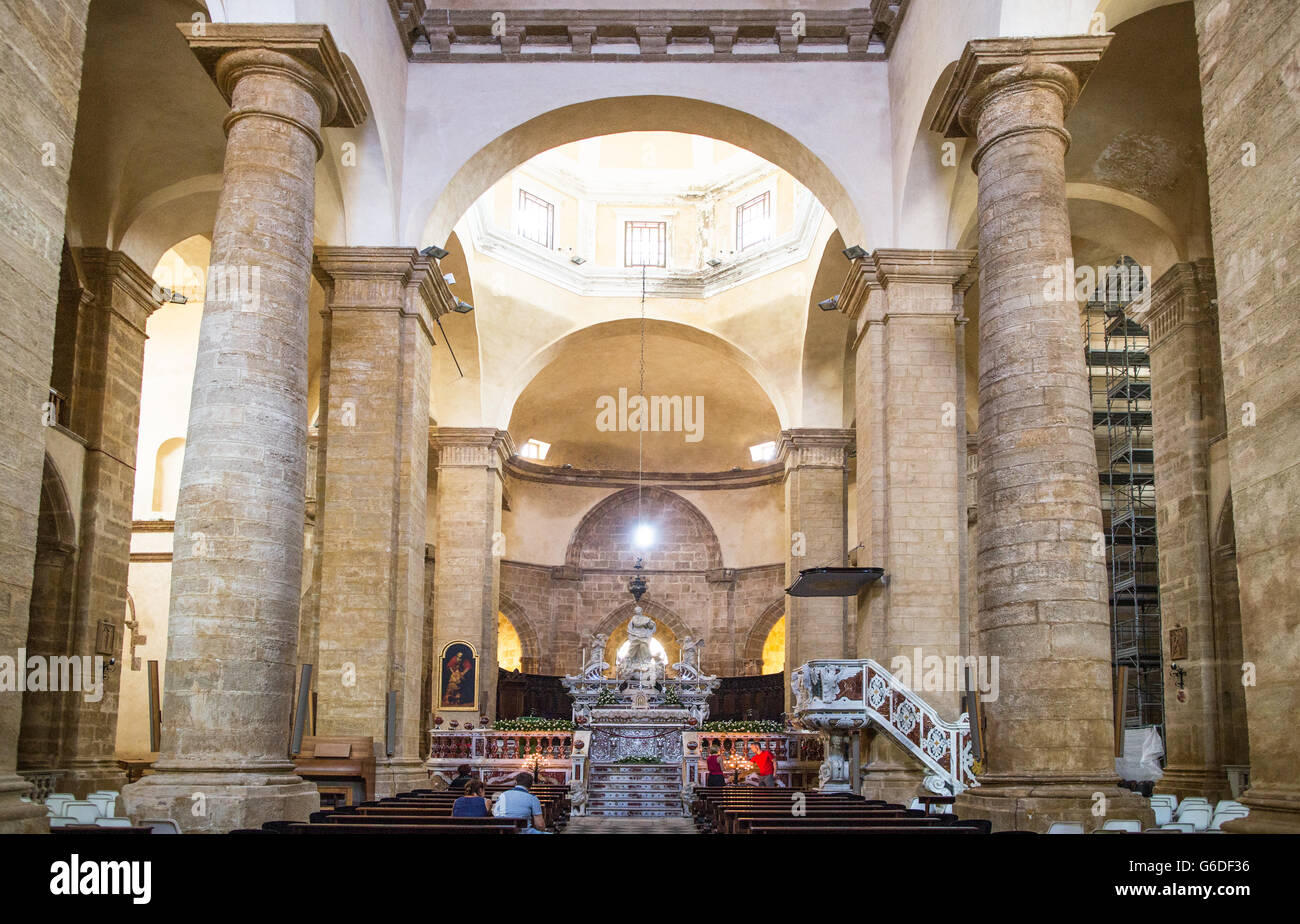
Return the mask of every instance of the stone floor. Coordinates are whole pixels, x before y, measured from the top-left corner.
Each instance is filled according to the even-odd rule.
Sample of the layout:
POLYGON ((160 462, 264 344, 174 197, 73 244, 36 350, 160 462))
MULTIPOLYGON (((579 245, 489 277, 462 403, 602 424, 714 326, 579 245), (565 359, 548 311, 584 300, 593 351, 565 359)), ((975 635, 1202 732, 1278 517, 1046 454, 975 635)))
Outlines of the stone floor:
POLYGON ((693 834, 697 832, 692 821, 687 818, 636 818, 586 816, 571 818, 563 833, 568 834, 693 834))

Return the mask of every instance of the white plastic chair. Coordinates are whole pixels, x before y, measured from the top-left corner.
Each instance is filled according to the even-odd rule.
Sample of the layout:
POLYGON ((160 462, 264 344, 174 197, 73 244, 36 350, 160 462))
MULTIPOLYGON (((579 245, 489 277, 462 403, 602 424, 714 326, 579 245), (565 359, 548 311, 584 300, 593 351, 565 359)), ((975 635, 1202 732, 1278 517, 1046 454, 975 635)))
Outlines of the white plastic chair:
POLYGON ((59 815, 52 816, 48 819, 51 828, 56 827, 61 827, 80 823, 76 819, 66 816, 59 815))
POLYGON ((1173 807, 1167 803, 1158 803, 1152 802, 1151 807, 1153 811, 1156 827, 1162 826, 1173 821, 1173 807))
POLYGON ((132 827, 132 823, 130 819, 125 817, 102 817, 95 820, 96 827, 132 827))
POLYGON ((1049 834, 1084 834, 1085 832, 1083 824, 1075 822, 1056 822, 1051 824, 1047 832, 1049 834))
POLYGON ((1220 800, 1214 808, 1214 814, 1217 815, 1227 809, 1243 809, 1247 808, 1241 802, 1234 800, 1220 800))
POLYGON ((1192 825, 1195 831, 1205 831, 1209 826, 1211 819, 1211 813, 1208 805, 1196 805, 1183 808, 1178 817, 1178 822, 1192 825))
POLYGON ((73 801, 66 804, 62 814, 75 819, 77 824, 93 824, 98 818, 102 817, 102 813, 95 803, 87 801, 73 801))
POLYGON ((1102 830, 1122 831, 1132 833, 1141 833, 1142 826, 1140 821, 1135 819, 1108 819, 1102 826, 1102 830))
POLYGON ((116 799, 116 794, 112 794, 104 792, 97 792, 89 795, 86 800, 96 805, 100 810, 101 817, 112 817, 115 815, 116 799))
POLYGON ((1250 810, 1242 808, 1243 810, 1228 809, 1224 811, 1215 813, 1209 825, 1209 830, 1221 830, 1222 823, 1235 819, 1248 817, 1250 810))
POLYGON ((56 793, 47 796, 44 803, 51 815, 63 815, 62 809, 65 805, 75 800, 75 795, 68 793, 56 793))
POLYGON ((146 819, 139 823, 143 826, 152 827, 152 834, 181 834, 178 823, 170 819, 146 819))
POLYGON ((1180 831, 1184 833, 1195 833, 1195 828, 1193 824, 1184 822, 1171 822, 1160 826, 1161 830, 1173 830, 1180 831))
POLYGON ((1196 808, 1203 808, 1209 811, 1210 807, 1209 800, 1202 797, 1188 797, 1179 804, 1175 812, 1175 818, 1180 820, 1184 811, 1196 808))

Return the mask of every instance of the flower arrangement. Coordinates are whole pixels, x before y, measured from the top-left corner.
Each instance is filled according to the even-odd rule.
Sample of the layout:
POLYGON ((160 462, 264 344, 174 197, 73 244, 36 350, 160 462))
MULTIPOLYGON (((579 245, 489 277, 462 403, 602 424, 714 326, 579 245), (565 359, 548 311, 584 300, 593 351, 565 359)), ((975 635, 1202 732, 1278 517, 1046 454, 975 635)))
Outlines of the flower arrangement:
POLYGON ((614 764, 637 764, 641 765, 654 764, 661 764, 662 760, 656 756, 638 757, 640 756, 631 756, 617 759, 614 764))
POLYGON ((574 730, 576 727, 573 721, 565 719, 551 719, 534 716, 525 716, 520 718, 498 720, 493 724, 493 729, 499 731, 544 731, 553 732, 574 730))
POLYGON ((669 686, 665 688, 662 697, 662 703, 666 706, 682 706, 683 702, 680 697, 678 689, 675 687, 669 686))
POLYGON ((700 731, 707 732, 773 734, 783 732, 784 727, 781 722, 773 720, 717 720, 704 722, 700 727, 700 731))
POLYGON ((619 700, 618 696, 611 690, 607 688, 603 688, 598 692, 595 704, 597 707, 614 705, 618 704, 619 700))

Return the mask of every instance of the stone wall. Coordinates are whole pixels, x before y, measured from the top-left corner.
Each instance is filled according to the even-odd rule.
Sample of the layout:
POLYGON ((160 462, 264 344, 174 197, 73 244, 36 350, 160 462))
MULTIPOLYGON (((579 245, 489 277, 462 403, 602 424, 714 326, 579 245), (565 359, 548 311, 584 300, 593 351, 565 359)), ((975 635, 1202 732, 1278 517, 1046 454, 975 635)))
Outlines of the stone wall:
MULTIPOLYGON (((7 447, 0 468, 0 650, 13 653, 26 642, 44 453, 43 407, 48 397, 68 179, 78 104, 88 0, 57 0, 36 4, 15 0, 0 3, 0 119, 6 127, 0 139, 0 154, 6 166, 0 186, 0 351, 0 380, 9 412, 0 426, 0 443, 7 447)), ((25 787, 14 774, 20 715, 19 699, 10 695, 0 702, 0 832, 31 830, 45 825, 42 816, 16 800, 25 787)))
POLYGON ((648 612, 666 625, 666 636, 679 643, 686 634, 706 640, 701 661, 707 671, 728 676, 746 673, 745 650, 749 636, 768 610, 783 597, 783 564, 725 569, 714 527, 696 507, 676 493, 649 486, 642 492, 639 518, 636 488, 612 493, 586 513, 569 540, 565 566, 549 566, 504 559, 501 569, 501 608, 522 637, 524 667, 545 675, 577 672, 582 652, 595 632, 613 633, 630 599, 627 588, 638 554, 644 554, 644 572, 649 588, 644 598, 648 612), (642 520, 655 528, 654 545, 641 551, 634 546, 633 529, 642 520))
POLYGON ((1285 731, 1300 704, 1300 648, 1294 643, 1300 630, 1300 582, 1295 564, 1300 552, 1300 519, 1282 514, 1300 506, 1300 461, 1294 448, 1300 444, 1300 320, 1294 308, 1300 295, 1300 276, 1294 269, 1294 243, 1300 236, 1300 151, 1296 144, 1300 91, 1300 6, 1290 3, 1235 4, 1224 0, 1195 0, 1218 306, 1244 656, 1248 666, 1246 696, 1250 733, 1251 787, 1244 800, 1253 810, 1248 823, 1232 825, 1253 830, 1300 831, 1300 739, 1285 731))

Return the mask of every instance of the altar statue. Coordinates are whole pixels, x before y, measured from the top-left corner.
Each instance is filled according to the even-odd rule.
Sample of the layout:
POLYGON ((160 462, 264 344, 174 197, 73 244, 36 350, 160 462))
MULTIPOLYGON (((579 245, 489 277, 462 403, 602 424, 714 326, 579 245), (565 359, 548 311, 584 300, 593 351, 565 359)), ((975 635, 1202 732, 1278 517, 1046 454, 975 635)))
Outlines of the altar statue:
POLYGON ((663 681, 665 677, 665 668, 663 663, 652 654, 650 645, 656 626, 655 622, 638 605, 627 625, 629 646, 626 656, 618 664, 618 679, 632 686, 650 687, 663 681))

